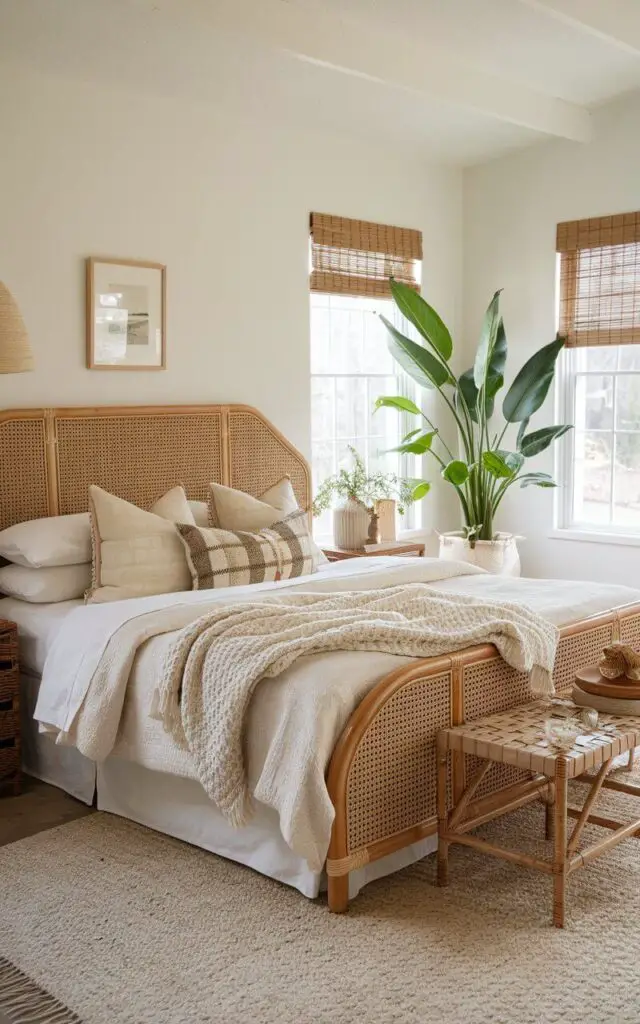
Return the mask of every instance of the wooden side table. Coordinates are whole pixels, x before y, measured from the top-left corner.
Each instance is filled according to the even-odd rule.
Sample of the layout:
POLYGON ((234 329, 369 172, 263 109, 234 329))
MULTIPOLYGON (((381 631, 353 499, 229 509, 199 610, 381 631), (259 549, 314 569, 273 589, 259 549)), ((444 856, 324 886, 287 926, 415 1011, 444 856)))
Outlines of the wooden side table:
POLYGON ((408 542, 387 542, 379 544, 365 545, 362 549, 354 550, 343 549, 335 546, 324 547, 323 550, 329 561, 338 561, 356 557, 366 557, 396 555, 424 557, 425 543, 408 542))
POLYGON ((0 619, 0 790, 10 789, 15 793, 19 793, 20 783, 20 764, 19 670, 17 627, 15 623, 0 619))
POLYGON ((437 739, 438 775, 438 885, 448 885, 448 854, 450 843, 462 844, 499 858, 549 874, 554 880, 553 925, 564 927, 566 883, 568 876, 611 849, 627 837, 640 838, 640 817, 628 822, 621 822, 592 813, 602 788, 640 797, 640 787, 607 778, 614 758, 640 745, 640 718, 601 714, 596 730, 581 736, 569 752, 556 752, 544 738, 545 723, 553 710, 536 703, 439 731, 437 739), (552 859, 547 860, 497 846, 468 833, 474 828, 540 797, 547 803, 547 839, 553 832, 554 847, 552 859), (448 752, 473 755, 485 761, 471 779, 456 806, 448 813, 447 806, 448 752), (505 763, 532 772, 532 777, 484 798, 473 799, 478 787, 493 763, 505 763), (582 833, 588 822, 612 830, 611 835, 579 851, 582 833), (582 808, 568 806, 567 785, 570 779, 590 786, 582 808), (569 837, 567 826, 568 817, 578 819, 569 837))

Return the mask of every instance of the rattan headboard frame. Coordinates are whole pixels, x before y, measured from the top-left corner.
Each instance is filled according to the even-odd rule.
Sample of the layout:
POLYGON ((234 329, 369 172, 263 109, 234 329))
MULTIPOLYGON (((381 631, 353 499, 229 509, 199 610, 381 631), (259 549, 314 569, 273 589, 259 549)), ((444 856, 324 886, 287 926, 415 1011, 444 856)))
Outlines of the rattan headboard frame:
POLYGON ((253 406, 234 405, 100 407, 17 410, 0 411, 0 529, 24 520, 87 510, 87 487, 92 482, 142 507, 149 507, 162 493, 181 481, 191 500, 206 500, 210 480, 258 495, 288 473, 301 508, 309 509, 311 500, 310 468, 301 453, 253 406))

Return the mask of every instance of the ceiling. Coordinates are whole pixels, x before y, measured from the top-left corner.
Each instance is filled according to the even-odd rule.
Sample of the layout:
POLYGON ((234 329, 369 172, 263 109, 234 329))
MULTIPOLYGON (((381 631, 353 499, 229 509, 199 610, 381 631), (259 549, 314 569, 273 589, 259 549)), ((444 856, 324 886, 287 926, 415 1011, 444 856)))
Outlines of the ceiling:
POLYGON ((158 95, 253 112, 395 146, 401 145, 429 160, 460 165, 473 164, 550 137, 586 141, 592 136, 591 109, 640 86, 640 0, 0 0, 0 61, 26 63, 42 71, 158 95))

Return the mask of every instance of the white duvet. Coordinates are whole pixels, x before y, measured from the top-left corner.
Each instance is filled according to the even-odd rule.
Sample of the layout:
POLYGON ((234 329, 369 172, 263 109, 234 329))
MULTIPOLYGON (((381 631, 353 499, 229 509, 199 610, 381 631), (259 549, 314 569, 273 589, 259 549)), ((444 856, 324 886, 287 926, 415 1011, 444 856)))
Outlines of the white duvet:
MULTIPOLYGON (((59 742, 73 744, 92 757, 94 750, 83 750, 83 707, 90 696, 93 711, 100 705, 104 712, 99 755, 124 757, 153 770, 195 778, 190 755, 176 746, 149 713, 168 647, 176 632, 162 632, 162 609, 170 609, 174 626, 177 607, 184 626, 215 606, 259 599, 281 589, 314 592, 366 590, 412 582, 428 582, 438 589, 524 604, 559 626, 615 607, 640 601, 640 592, 625 587, 556 581, 510 580, 491 577, 471 566, 434 559, 377 558, 352 560, 327 566, 310 578, 213 592, 192 592, 80 607, 67 616, 47 658, 35 716, 44 730, 57 733, 59 742), (97 665, 114 642, 130 644, 131 666, 126 692, 90 692, 97 665)), ((361 699, 384 675, 412 659, 378 653, 338 651, 304 658, 276 678, 262 680, 252 700, 247 721, 245 748, 249 786, 254 798, 277 811, 284 840, 317 871, 324 865, 334 813, 325 785, 325 773, 333 748, 348 718, 361 699), (286 749, 288 756, 274 764, 274 751, 286 749), (314 750, 314 759, 297 757, 300 750, 314 750), (297 763, 307 766, 301 776, 292 778, 297 763)))

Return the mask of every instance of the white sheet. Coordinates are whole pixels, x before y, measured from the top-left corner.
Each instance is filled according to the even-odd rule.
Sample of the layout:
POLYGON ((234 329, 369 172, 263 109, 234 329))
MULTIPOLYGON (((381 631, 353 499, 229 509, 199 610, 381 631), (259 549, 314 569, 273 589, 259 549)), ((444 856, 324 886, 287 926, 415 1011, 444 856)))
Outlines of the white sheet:
POLYGON ((83 606, 84 602, 80 599, 54 603, 39 604, 26 602, 18 599, 5 597, 0 599, 0 617, 17 623, 20 643, 20 662, 23 669, 40 676, 43 670, 47 655, 64 619, 75 609, 83 606))

